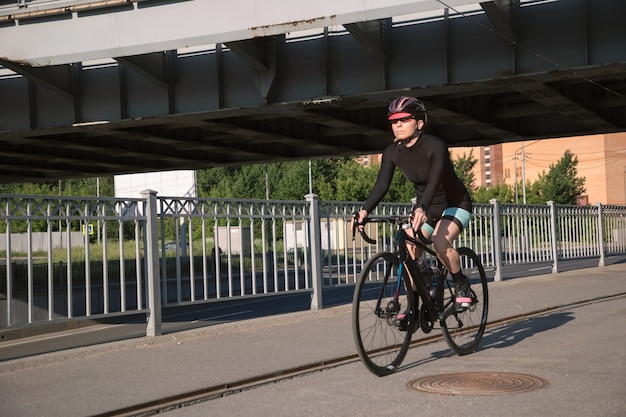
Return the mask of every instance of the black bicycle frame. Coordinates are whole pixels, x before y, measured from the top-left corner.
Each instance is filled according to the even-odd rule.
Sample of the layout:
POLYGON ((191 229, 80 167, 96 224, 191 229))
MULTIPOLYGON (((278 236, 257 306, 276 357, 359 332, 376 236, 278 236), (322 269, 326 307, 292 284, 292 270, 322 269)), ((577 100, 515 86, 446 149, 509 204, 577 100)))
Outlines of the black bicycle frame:
MULTIPOLYGON (((420 239, 408 235, 403 227, 405 220, 399 216, 394 216, 394 220, 390 222, 390 217, 378 216, 367 217, 366 222, 381 223, 393 223, 399 226, 396 236, 396 241, 398 248, 397 253, 401 262, 401 268, 400 272, 403 274, 406 267, 410 276, 419 296, 425 305, 429 320, 433 324, 436 320, 455 312, 452 304, 443 312, 443 305, 435 305, 436 301, 431 298, 429 291, 424 284, 424 280, 419 271, 416 263, 409 255, 407 247, 407 241, 419 247, 432 256, 438 259, 436 252, 428 246, 432 241, 425 237, 419 229, 415 231, 420 239)), ((364 240, 371 244, 375 244, 376 240, 369 237, 364 230, 360 230, 359 232, 364 240)), ((353 239, 359 224, 357 221, 358 216, 357 212, 353 216, 353 239)), ((415 300, 415 305, 416 311, 419 307, 419 300, 415 300)), ((445 291, 442 285, 438 287, 438 291, 445 291)), ((447 272, 439 276, 446 277, 447 272)), ((399 286, 401 281, 399 278, 399 286)))
MULTIPOLYGON (((419 295, 419 297, 426 306, 426 310, 430 321, 434 323, 437 319, 440 306, 435 306, 435 301, 430 296, 429 289, 424 285, 424 280, 419 271, 416 263, 410 256, 406 245, 407 241, 418 246, 431 255, 436 257, 436 253, 419 240, 408 235, 404 229, 399 229, 396 235, 396 240, 398 247, 398 255, 402 264, 408 271, 408 272, 413 279, 411 280, 419 295)), ((415 300, 415 308, 419 309, 418 300, 415 300)))

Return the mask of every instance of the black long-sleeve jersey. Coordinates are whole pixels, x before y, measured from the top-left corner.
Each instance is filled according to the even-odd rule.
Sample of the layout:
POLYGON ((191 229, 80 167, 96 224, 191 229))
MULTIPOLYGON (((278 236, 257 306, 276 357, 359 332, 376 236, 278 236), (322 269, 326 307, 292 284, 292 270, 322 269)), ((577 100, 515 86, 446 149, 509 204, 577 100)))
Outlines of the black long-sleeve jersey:
POLYGON ((424 203, 428 208, 428 218, 437 221, 445 209, 449 207, 459 207, 471 212, 472 205, 469 193, 455 172, 446 143, 436 135, 423 134, 412 147, 408 148, 400 143, 394 143, 388 146, 383 152, 380 169, 377 179, 369 196, 362 208, 370 213, 378 204, 386 194, 391 183, 396 166, 401 170, 406 178, 414 184, 419 205, 424 203))

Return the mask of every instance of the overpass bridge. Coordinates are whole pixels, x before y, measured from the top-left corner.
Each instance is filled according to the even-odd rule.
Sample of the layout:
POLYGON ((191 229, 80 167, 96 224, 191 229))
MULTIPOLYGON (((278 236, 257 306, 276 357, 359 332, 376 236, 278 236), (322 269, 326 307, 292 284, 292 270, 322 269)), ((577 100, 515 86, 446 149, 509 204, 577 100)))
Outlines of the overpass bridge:
POLYGON ((465 0, 347 0, 341 1, 231 0, 227 2, 201 0, 0 0, 0 183, 50 180, 160 170, 187 169, 373 153, 382 150, 390 138, 385 116, 388 101, 401 94, 420 96, 429 109, 431 131, 447 140, 451 146, 485 145, 518 140, 620 132, 626 130, 626 1, 616 0, 497 0, 478 3, 465 0))

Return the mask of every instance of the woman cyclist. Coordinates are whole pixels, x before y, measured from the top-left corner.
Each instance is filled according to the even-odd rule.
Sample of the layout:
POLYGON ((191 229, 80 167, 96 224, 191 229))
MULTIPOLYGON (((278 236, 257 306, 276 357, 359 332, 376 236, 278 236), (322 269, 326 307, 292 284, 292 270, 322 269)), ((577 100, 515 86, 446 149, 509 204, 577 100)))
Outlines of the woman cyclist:
MULTIPOLYGON (((412 216, 412 225, 414 230, 421 228, 422 233, 433 241, 433 247, 439 258, 452 274, 454 282, 457 308, 469 307, 472 301, 469 290, 469 280, 462 274, 459 254, 453 246, 454 241, 468 224, 471 216, 472 204, 468 191, 455 173, 447 145, 443 140, 436 136, 423 133, 427 120, 426 107, 418 99, 411 97, 403 96, 391 101, 388 110, 388 117, 395 140, 384 149, 377 179, 370 194, 358 214, 357 222, 359 229, 363 229, 362 225, 368 215, 378 204, 388 191, 396 167, 400 168, 405 177, 414 184, 417 200, 412 216)), ((421 260, 423 250, 411 244, 408 248, 413 258, 421 260)))

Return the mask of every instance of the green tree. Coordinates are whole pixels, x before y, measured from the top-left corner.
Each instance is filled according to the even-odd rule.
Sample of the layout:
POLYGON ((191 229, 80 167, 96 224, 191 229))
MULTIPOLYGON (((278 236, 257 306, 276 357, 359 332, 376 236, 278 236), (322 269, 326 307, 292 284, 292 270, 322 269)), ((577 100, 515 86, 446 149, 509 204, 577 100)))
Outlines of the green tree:
POLYGON ((346 162, 341 159, 310 160, 299 161, 249 165, 238 167, 222 167, 198 171, 198 188, 200 197, 227 198, 255 198, 262 199, 266 198, 266 189, 269 193, 270 199, 285 200, 301 200, 309 191, 309 163, 311 168, 311 172, 313 191, 323 199, 331 199, 335 192, 335 179, 346 162))
POLYGON ((455 171, 457 175, 461 180, 469 192, 471 197, 474 198, 474 193, 476 192, 474 168, 478 161, 478 159, 473 156, 473 148, 468 155, 465 152, 463 155, 452 161, 455 171))
MULTIPOLYGON (((541 176, 537 180, 533 182, 527 181, 526 184, 526 200, 525 200, 527 204, 545 204, 547 201, 543 195, 544 185, 544 181, 541 176)), ((521 181, 518 187, 518 200, 522 203, 522 195, 523 191, 522 184, 521 181)))
POLYGON ((353 162, 351 158, 334 158, 332 159, 321 159, 312 161, 313 181, 313 192, 319 195, 320 199, 327 200, 334 200, 336 195, 336 182, 340 172, 348 165, 353 162))
MULTIPOLYGON (((199 171, 197 175, 199 195, 203 197, 224 198, 265 198, 266 182, 266 169, 268 178, 270 199, 285 200, 302 200, 309 191, 309 160, 268 164, 262 164, 230 168, 216 168, 199 171)), ((323 159, 310 161, 310 169, 312 180, 312 191, 323 200, 362 201, 367 198, 378 175, 379 166, 364 167, 351 158, 323 159)), ((416 196, 413 185, 408 182, 400 170, 396 170, 390 187, 383 201, 407 202, 416 196)))
POLYGON ((270 189, 270 199, 281 200, 302 200, 305 195, 309 193, 309 174, 308 161, 299 161, 291 163, 284 163, 273 164, 269 166, 270 189))
POLYGON ((555 164, 551 164, 548 173, 542 173, 537 180, 531 187, 531 194, 533 197, 538 196, 538 202, 544 204, 548 201, 553 201, 557 204, 573 205, 577 204, 577 197, 583 194, 586 190, 584 186, 586 178, 577 176, 577 169, 578 159, 570 150, 566 150, 563 157, 555 164))
POLYGON ((230 182, 234 175, 238 172, 239 168, 237 167, 215 167, 215 168, 199 170, 197 171, 196 175, 198 194, 201 197, 213 197, 212 190, 220 185, 224 181, 230 182))
POLYGON ((364 167, 355 161, 350 161, 345 163, 339 172, 336 178, 335 185, 336 191, 333 199, 343 201, 362 201, 366 199, 376 179, 378 172, 377 167, 364 167))
POLYGON ((259 164, 255 165, 246 165, 239 167, 220 167, 198 171, 197 175, 198 189, 198 193, 200 197, 224 198, 240 198, 261 199, 265 198, 266 182, 266 168, 265 164, 259 164))
POLYGON ((499 184, 488 187, 482 186, 477 188, 473 196, 473 201, 477 203, 488 203, 491 199, 495 199, 502 203, 515 203, 514 189, 510 186, 505 184, 499 184))
POLYGON ((0 185, 0 193, 5 194, 38 195, 55 196, 55 195, 92 197, 96 195, 114 197, 114 177, 110 176, 95 178, 97 177, 70 179, 66 179, 57 181, 35 182, 8 184, 0 185))

